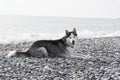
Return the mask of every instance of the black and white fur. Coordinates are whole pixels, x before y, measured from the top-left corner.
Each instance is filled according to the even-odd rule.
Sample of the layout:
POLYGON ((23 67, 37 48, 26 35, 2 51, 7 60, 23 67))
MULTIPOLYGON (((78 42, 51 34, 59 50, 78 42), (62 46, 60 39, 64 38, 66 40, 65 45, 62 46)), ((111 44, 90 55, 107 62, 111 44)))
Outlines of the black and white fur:
POLYGON ((74 57, 74 48, 77 42, 77 35, 76 30, 74 27, 73 31, 69 32, 68 30, 65 30, 65 36, 63 38, 56 40, 41 40, 34 42, 32 46, 25 52, 22 52, 10 51, 9 54, 5 57, 9 58, 16 55, 21 56, 19 55, 31 56, 40 58, 43 57, 52 57, 50 58, 59 57, 74 57))

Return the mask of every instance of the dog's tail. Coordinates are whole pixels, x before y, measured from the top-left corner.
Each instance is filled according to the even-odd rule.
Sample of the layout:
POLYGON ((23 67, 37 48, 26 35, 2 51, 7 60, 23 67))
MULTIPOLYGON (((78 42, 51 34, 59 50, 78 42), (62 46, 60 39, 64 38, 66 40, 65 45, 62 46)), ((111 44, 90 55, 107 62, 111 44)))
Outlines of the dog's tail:
POLYGON ((29 52, 28 51, 26 52, 21 52, 13 51, 9 51, 9 52, 6 56, 6 58, 9 58, 15 56, 26 56, 26 57, 30 56, 29 52))

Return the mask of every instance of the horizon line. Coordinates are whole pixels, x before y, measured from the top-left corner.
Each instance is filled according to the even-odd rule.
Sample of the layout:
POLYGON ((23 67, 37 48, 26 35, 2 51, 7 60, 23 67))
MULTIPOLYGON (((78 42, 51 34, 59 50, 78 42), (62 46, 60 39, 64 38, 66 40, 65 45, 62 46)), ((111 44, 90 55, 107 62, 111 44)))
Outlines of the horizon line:
POLYGON ((86 18, 91 19, 120 19, 120 17, 116 18, 111 18, 113 17, 109 18, 111 17, 107 18, 109 17, 81 17, 77 16, 79 17, 75 16, 48 16, 36 15, 25 15, 13 14, 0 14, 0 16, 20 16, 33 17, 50 17, 63 18, 84 18, 88 19, 86 18))

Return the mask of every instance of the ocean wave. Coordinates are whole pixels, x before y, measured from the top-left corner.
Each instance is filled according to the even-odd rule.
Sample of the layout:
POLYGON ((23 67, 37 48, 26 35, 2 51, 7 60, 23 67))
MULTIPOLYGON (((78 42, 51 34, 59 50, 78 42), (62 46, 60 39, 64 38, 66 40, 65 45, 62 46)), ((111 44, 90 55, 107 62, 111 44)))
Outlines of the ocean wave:
MULTIPOLYGON (((33 41, 45 39, 48 40, 53 39, 51 40, 62 38, 64 35, 64 33, 56 33, 58 34, 50 33, 42 33, 36 34, 38 33, 34 34, 36 33, 23 33, 23 34, 9 35, 0 35, 0 44, 5 44, 13 42, 16 43, 27 41, 33 41)), ((112 32, 99 31, 95 32, 96 31, 92 32, 94 31, 84 30, 82 31, 78 31, 78 38, 94 38, 105 37, 109 37, 120 36, 120 31, 112 32)))

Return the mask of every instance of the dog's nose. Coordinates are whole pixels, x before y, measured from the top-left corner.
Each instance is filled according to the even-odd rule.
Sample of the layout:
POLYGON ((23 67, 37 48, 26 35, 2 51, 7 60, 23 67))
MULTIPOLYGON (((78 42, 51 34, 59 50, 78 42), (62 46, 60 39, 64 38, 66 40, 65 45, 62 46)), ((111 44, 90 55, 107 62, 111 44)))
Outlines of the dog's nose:
POLYGON ((75 41, 72 41, 73 46, 75 43, 75 41))

